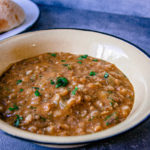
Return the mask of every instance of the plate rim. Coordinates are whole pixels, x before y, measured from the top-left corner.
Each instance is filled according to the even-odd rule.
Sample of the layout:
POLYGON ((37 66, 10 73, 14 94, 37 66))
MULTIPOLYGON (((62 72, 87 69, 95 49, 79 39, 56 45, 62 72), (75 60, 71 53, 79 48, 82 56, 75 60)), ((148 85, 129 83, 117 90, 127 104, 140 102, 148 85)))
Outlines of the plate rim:
MULTIPOLYGON (((33 26, 38 20, 39 19, 41 14, 40 11, 40 10, 37 4, 34 2, 30 0, 23 0, 28 2, 33 5, 34 5, 34 6, 37 11, 36 17, 34 17, 34 21, 31 22, 30 20, 30 24, 26 26, 22 29, 20 29, 20 31, 15 32, 17 33, 13 33, 5 37, 5 35, 4 34, 6 33, 14 30, 22 27, 22 25, 24 25, 26 19, 26 16, 24 21, 24 22, 18 26, 12 29, 0 34, 0 41, 2 41, 14 36, 19 35, 21 33, 22 33, 33 26), (4 37, 1 38, 1 35, 4 35, 4 37)), ((12 1, 16 3, 24 10, 24 9, 18 2, 14 1, 12 1)), ((26 11, 23 12, 25 13, 25 17, 26 15, 26 11)))
MULTIPOLYGON (((133 46, 138 49, 142 52, 150 59, 150 54, 144 50, 144 49, 133 43, 123 38, 110 33, 108 33, 96 30, 89 29, 79 28, 69 28, 63 27, 65 28, 61 27, 63 28, 53 28, 45 29, 41 30, 29 31, 23 33, 21 32, 13 36, 11 36, 5 39, 1 40, 0 39, 0 44, 2 41, 2 43, 10 39, 15 37, 15 38, 19 36, 21 36, 32 33, 32 32, 36 33, 34 32, 40 32, 54 30, 71 30, 86 31, 95 33, 99 33, 101 34, 110 36, 125 42, 126 43, 127 43, 133 46)), ((39 12, 39 17, 40 15, 40 10, 39 12)), ((36 18, 39 19, 39 18, 40 17, 36 18)), ((27 0, 30 1, 32 0, 27 0)))

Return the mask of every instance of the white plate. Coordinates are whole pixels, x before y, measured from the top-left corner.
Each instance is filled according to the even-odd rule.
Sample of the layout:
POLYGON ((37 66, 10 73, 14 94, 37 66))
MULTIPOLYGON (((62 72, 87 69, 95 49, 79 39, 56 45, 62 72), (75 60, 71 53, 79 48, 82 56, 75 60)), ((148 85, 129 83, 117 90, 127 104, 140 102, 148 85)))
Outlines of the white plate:
POLYGON ((28 0, 12 0, 15 2, 20 6, 21 6, 24 11, 26 16, 25 21, 24 23, 16 28, 13 29, 7 32, 0 34, 0 40, 2 40, 17 34, 24 31, 25 30, 30 27, 35 23, 38 18, 40 13, 39 9, 36 4, 35 5, 32 1, 28 0))

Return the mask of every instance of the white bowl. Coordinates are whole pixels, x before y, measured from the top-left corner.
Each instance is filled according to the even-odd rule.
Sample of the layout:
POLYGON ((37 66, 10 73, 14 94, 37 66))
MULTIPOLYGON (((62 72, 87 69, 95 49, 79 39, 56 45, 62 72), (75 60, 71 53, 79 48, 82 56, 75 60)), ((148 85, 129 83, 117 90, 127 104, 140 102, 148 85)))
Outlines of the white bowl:
POLYGON ((68 52, 76 54, 87 54, 94 57, 100 58, 115 64, 119 68, 125 73, 133 85, 135 92, 135 100, 133 108, 130 114, 125 121, 115 126, 110 128, 103 131, 92 134, 79 136, 72 136, 66 137, 41 135, 32 133, 13 127, 1 120, 0 121, 0 129, 12 136, 34 142, 46 146, 63 148, 70 147, 76 147, 95 141, 107 138, 124 132, 134 127, 140 123, 147 118, 150 114, 150 77, 149 79, 150 71, 149 67, 150 65, 150 60, 147 55, 143 53, 141 49, 137 47, 130 43, 118 38, 107 34, 89 31, 78 30, 72 29, 54 29, 43 31, 33 32, 19 35, 0 42, 0 75, 4 72, 11 63, 27 58, 35 56, 42 53, 49 52, 68 52))

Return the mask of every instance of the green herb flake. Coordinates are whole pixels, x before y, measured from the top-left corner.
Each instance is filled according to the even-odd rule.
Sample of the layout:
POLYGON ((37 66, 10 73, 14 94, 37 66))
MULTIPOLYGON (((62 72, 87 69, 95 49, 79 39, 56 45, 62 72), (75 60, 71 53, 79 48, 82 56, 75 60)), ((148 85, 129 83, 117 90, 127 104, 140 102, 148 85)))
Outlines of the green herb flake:
POLYGON ((72 69, 71 66, 66 67, 69 69, 67 70, 71 70, 72 69))
POLYGON ((14 123, 14 126, 18 127, 20 123, 21 120, 23 120, 23 117, 21 117, 18 115, 15 116, 17 117, 14 123))
POLYGON ((61 64, 64 66, 68 66, 70 64, 61 64))
POLYGON ((61 60, 61 62, 66 62, 66 60, 61 60))
POLYGON ((45 122, 46 120, 46 118, 45 118, 41 116, 40 115, 40 119, 45 122))
POLYGON ((110 75, 106 72, 104 75, 104 78, 108 78, 109 76, 110 75))
POLYGON ((25 90, 21 88, 19 91, 19 92, 23 92, 25 90))
POLYGON ((92 61, 98 62, 98 59, 93 59, 92 61))
POLYGON ((106 91, 110 94, 114 93, 111 91, 110 91, 106 91))
POLYGON ((111 113, 110 115, 106 116, 104 120, 106 121, 107 120, 113 115, 111 113))
POLYGON ((63 66, 67 66, 68 70, 71 70, 71 66, 68 64, 62 64, 63 66))
POLYGON ((21 80, 17 80, 16 84, 18 85, 19 84, 23 81, 21 80))
POLYGON ((34 89, 39 90, 39 87, 31 87, 34 89))
POLYGON ((79 61, 76 63, 83 64, 81 63, 83 62, 79 61))
POLYGON ((117 115, 115 119, 117 122, 119 118, 117 115))
POLYGON ((79 57, 78 60, 83 60, 83 58, 81 57, 79 57))
POLYGON ((63 87, 67 86, 69 82, 65 77, 58 77, 56 83, 56 88, 63 87))
POLYGON ((36 107, 30 106, 30 109, 36 109, 36 107))
POLYGON ((50 80, 51 85, 54 85, 56 83, 52 80, 50 80))
POLYGON ((31 82, 35 82, 33 81, 35 80, 31 79, 30 78, 31 82))
POLYGON ((89 117, 88 121, 92 121, 91 117, 90 119, 89 117))
POLYGON ((72 90, 72 95, 75 95, 78 89, 77 85, 73 91, 72 90))
POLYGON ((34 94, 36 95, 34 96, 41 96, 40 92, 37 90, 36 90, 34 94))
POLYGON ((111 100, 115 103, 117 102, 115 100, 111 98, 111 100))
POLYGON ((112 102, 110 102, 110 104, 113 108, 114 103, 112 102))
POLYGON ((95 119, 95 116, 92 116, 92 117, 87 120, 89 121, 93 121, 91 120, 95 119))
POLYGON ((9 91, 11 90, 7 87, 5 87, 3 88, 7 91, 9 91))
POLYGON ((14 103, 13 107, 11 107, 7 108, 11 111, 18 110, 19 109, 17 105, 15 104, 14 103))
POLYGON ((91 76, 95 76, 96 74, 96 72, 92 71, 88 74, 91 76))
POLYGON ((110 125, 110 123, 108 122, 106 122, 106 126, 110 125))
POLYGON ((54 53, 52 53, 51 56, 56 57, 56 54, 54 53))
POLYGON ((110 106, 111 105, 113 107, 115 103, 118 103, 113 99, 111 98, 110 106))
POLYGON ((82 60, 87 58, 89 56, 87 55, 83 55, 79 57, 78 60, 82 60))
MULTIPOLYGON (((112 116, 117 115, 117 112, 115 112, 105 117, 104 121, 108 121, 106 122, 106 126, 112 123, 107 119, 110 119, 112 116)), ((119 118, 117 117, 119 116, 115 116, 115 119, 119 118)))

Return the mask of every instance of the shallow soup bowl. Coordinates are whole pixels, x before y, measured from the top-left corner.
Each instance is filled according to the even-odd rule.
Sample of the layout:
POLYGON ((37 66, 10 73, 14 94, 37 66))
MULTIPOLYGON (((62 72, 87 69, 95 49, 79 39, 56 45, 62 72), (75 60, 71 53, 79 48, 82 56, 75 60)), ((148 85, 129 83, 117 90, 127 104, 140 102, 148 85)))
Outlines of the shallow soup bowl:
POLYGON ((149 67, 150 65, 150 61, 149 56, 140 49, 130 43, 118 38, 107 34, 90 31, 70 29, 54 29, 42 31, 32 32, 15 36, 0 42, 0 75, 13 63, 21 60, 27 58, 33 57, 46 52, 67 52, 75 54, 87 54, 94 57, 103 59, 112 63, 116 65, 128 78, 131 82, 134 88, 135 94, 134 106, 131 112, 125 121, 115 126, 105 130, 92 134, 85 135, 79 136, 51 136, 43 135, 27 132, 12 126, 0 120, 0 129, 6 133, 14 137, 30 141, 39 144, 51 147, 63 148, 76 147, 84 145, 92 142, 110 137, 124 132, 136 126, 144 120, 150 115, 150 71, 149 67))

